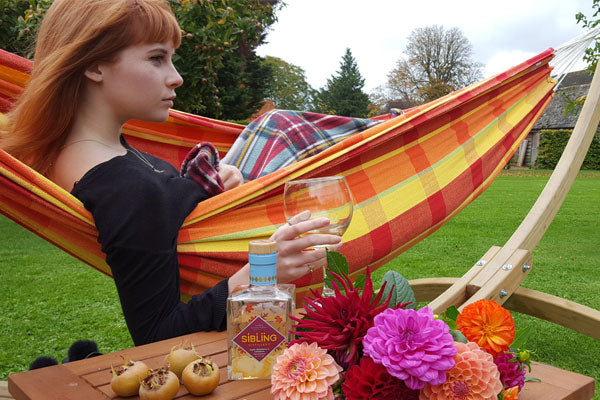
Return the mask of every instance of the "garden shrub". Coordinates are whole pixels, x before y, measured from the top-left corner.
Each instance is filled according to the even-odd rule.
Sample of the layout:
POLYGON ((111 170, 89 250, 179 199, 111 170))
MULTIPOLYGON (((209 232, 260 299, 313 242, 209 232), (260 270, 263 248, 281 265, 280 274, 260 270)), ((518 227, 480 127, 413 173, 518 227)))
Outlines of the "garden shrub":
POLYGON ((29 59, 33 57, 35 37, 43 16, 51 4, 53 0, 0 0, 0 48, 29 59))
MULTIPOLYGON (((536 164, 536 168, 541 169, 554 169, 556 166, 564 150, 572 132, 568 130, 542 130, 540 133, 540 139, 536 164)), ((583 162, 581 169, 586 170, 600 170, 600 132, 596 132, 586 156, 583 162)))

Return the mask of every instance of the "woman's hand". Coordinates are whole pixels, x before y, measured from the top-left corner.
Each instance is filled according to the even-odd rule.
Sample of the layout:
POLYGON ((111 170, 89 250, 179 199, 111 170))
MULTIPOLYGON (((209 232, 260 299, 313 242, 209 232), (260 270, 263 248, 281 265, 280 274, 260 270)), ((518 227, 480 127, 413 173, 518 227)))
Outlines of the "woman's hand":
MULTIPOLYGON (((275 240, 278 245, 277 270, 277 282, 282 283, 290 282, 326 265, 326 252, 325 248, 303 251, 309 247, 316 245, 326 245, 332 251, 338 250, 341 245, 341 237, 336 235, 322 234, 312 234, 301 237, 299 236, 310 231, 328 226, 330 222, 327 218, 318 218, 310 221, 310 212, 306 211, 292 218, 290 222, 279 227, 271 236, 271 240, 275 240)), ((230 294, 249 283, 249 265, 247 264, 230 278, 228 284, 230 294)))
POLYGON ((310 212, 307 211, 294 216, 291 221, 292 224, 287 223, 278 228, 271 237, 271 240, 275 240, 278 244, 277 273, 277 281, 281 283, 287 283, 326 265, 326 252, 325 248, 317 248, 313 250, 304 250, 315 245, 328 245, 329 250, 337 250, 341 245, 341 236, 326 234, 311 234, 300 237, 299 236, 313 230, 328 226, 330 222, 328 218, 319 218, 310 220, 310 212))
POLYGON ((218 173, 223 183, 224 189, 226 191, 242 185, 244 183, 244 179, 242 173, 236 167, 223 163, 219 163, 219 169, 218 173))

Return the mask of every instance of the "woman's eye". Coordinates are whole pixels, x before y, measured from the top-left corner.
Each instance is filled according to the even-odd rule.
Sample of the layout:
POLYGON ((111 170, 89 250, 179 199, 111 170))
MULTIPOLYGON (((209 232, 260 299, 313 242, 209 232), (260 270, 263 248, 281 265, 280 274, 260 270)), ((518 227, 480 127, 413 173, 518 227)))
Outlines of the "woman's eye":
POLYGON ((150 60, 155 63, 159 63, 163 61, 164 56, 160 55, 161 56, 154 56, 150 57, 150 60))

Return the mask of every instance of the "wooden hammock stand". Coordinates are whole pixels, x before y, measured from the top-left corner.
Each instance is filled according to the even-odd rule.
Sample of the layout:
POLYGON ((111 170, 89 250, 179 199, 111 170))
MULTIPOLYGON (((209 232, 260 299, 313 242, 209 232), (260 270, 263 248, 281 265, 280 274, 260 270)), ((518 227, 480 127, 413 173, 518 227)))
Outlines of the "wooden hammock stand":
POLYGON ((547 320, 571 329, 600 341, 600 311, 568 300, 538 291, 520 287, 521 283, 532 269, 532 253, 549 226, 565 198, 582 164, 600 121, 600 73, 595 72, 586 100, 571 137, 556 167, 547 184, 528 214, 514 233, 503 247, 492 246, 473 267, 460 278, 426 278, 409 281, 418 301, 431 301, 429 305, 435 313, 441 313, 454 304, 461 310, 467 305, 482 299, 494 300, 508 309, 547 320))

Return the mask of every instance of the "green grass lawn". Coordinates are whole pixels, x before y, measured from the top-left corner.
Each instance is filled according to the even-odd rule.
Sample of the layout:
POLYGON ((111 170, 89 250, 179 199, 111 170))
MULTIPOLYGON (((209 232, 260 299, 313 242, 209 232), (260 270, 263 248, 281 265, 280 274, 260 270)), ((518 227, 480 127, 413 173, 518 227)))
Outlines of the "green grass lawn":
MULTIPOLYGON (((9 374, 25 370, 33 359, 41 355, 49 355, 62 360, 72 342, 79 339, 94 339, 98 344, 101 352, 105 353, 133 346, 121 313, 116 291, 112 280, 69 256, 0 215, 0 380, 6 380, 9 374)), ((502 246, 514 231, 528 211, 543 188, 549 176, 548 172, 528 171, 516 173, 508 171, 499 176, 487 191, 441 229, 373 274, 374 281, 379 282, 384 272, 390 269, 397 270, 409 279, 439 276, 460 277, 493 245, 502 246)), ((579 175, 561 209, 533 254, 533 270, 522 285, 565 298, 600 310, 600 230, 600 172, 584 172, 579 175)), ((600 392, 600 342, 565 328, 527 316, 513 313, 518 329, 530 325, 534 331, 528 346, 535 351, 535 360, 594 377, 597 381, 596 392, 600 392)))
MULTIPOLYGON (((490 188, 457 216, 435 233, 372 274, 377 283, 388 269, 394 269, 409 279, 428 277, 460 277, 493 245, 502 246, 508 240, 530 209, 549 178, 549 172, 524 171, 520 172, 505 172, 494 181, 490 188)), ((579 174, 557 215, 533 253, 533 268, 522 286, 565 298, 595 309, 600 310, 600 173, 584 172, 579 174)), ((533 331, 527 347, 535 351, 535 360, 593 377, 596 381, 596 399, 600 399, 600 342, 566 328, 525 315, 513 313, 517 329, 530 326, 533 331)))

